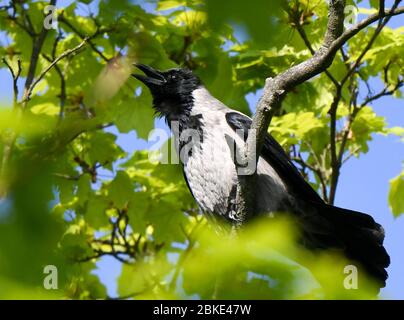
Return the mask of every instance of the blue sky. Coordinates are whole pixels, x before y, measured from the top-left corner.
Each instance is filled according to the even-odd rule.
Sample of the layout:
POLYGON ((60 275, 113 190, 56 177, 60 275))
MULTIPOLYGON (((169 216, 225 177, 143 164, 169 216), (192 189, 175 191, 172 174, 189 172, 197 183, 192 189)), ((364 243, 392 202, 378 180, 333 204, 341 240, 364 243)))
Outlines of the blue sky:
MULTIPOLYGON (((403 252, 404 234, 404 216, 395 219, 389 209, 387 200, 389 188, 389 180, 398 174, 402 169, 404 157, 404 145, 397 136, 374 135, 372 140, 369 144, 369 152, 358 159, 354 158, 349 161, 343 166, 336 199, 336 205, 368 213, 384 226, 386 233, 385 245, 392 259, 392 263, 388 270, 390 275, 386 288, 382 289, 381 298, 404 299, 404 256, 403 252)), ((389 126, 404 126, 404 100, 400 100, 389 97, 385 97, 376 101, 373 105, 375 112, 379 115, 385 117, 389 126)), ((107 286, 109 295, 116 296, 116 279, 120 273, 120 264, 113 259, 108 257, 101 260, 98 264, 98 270, 95 272, 107 286)), ((130 152, 134 150, 146 148, 149 144, 145 141, 137 139, 136 133, 133 131, 127 134, 120 134, 117 141, 126 151, 130 152)), ((12 85, 10 75, 3 67, 0 71, 0 101, 2 105, 11 104, 12 85)), ((260 94, 251 94, 247 96, 249 104, 253 109, 260 94)), ((395 28, 403 25, 399 18, 393 18, 389 26, 395 28)), ((372 80, 371 85, 376 93, 381 85, 378 81, 372 80)), ((65 6, 73 1, 61 1, 60 5, 65 6)), ((165 125, 160 121, 155 122, 159 128, 165 125)), ((5 37, 0 37, 3 45, 5 37)), ((391 5, 391 1, 387 1, 387 6, 391 5)))

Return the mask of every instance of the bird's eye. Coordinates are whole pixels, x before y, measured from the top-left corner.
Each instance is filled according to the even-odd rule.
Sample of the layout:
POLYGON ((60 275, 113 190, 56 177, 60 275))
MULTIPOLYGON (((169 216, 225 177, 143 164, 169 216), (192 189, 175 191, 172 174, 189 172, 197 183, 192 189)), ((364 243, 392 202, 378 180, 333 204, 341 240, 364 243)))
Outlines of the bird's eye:
POLYGON ((176 79, 176 77, 177 76, 173 75, 171 77, 172 80, 176 79))

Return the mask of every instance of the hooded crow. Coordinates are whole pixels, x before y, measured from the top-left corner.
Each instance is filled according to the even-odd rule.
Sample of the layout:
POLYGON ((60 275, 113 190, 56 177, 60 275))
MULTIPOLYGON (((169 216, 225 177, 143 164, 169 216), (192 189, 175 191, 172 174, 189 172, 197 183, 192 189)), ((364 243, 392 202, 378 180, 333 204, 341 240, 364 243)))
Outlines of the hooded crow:
MULTIPOLYGON (((183 168, 184 176, 191 192, 202 211, 211 217, 226 221, 231 225, 237 222, 236 207, 237 180, 238 176, 229 144, 229 138, 237 144, 243 144, 251 124, 251 118, 228 107, 211 95, 199 78, 188 69, 178 68, 168 70, 163 72, 142 64, 135 64, 145 75, 134 74, 133 76, 145 84, 150 90, 153 97, 153 105, 157 113, 165 118, 174 134, 183 168)), ((302 176, 282 148, 271 135, 267 134, 257 163, 256 210, 259 215, 273 215, 278 213, 287 212, 297 220, 300 230, 302 244, 308 249, 341 249, 347 257, 364 268, 365 272, 376 280, 379 287, 384 287, 387 276, 386 269, 391 261, 383 245, 384 230, 370 215, 333 206, 326 203, 302 176)))

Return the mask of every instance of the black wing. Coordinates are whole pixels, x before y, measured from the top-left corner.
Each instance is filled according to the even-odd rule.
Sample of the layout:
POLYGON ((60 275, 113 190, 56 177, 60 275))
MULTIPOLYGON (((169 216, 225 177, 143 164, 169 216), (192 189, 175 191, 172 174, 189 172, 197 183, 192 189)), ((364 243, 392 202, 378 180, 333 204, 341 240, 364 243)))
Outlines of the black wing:
MULTIPOLYGON (((273 168, 284 182, 289 190, 298 197, 306 201, 319 202, 323 203, 323 201, 317 193, 302 176, 287 155, 283 149, 270 134, 266 134, 264 144, 262 148, 261 155, 273 168)), ((248 130, 251 126, 252 120, 248 117, 242 114, 235 112, 230 112, 226 114, 226 121, 233 130, 242 129, 243 135, 244 142, 247 138, 248 130)))

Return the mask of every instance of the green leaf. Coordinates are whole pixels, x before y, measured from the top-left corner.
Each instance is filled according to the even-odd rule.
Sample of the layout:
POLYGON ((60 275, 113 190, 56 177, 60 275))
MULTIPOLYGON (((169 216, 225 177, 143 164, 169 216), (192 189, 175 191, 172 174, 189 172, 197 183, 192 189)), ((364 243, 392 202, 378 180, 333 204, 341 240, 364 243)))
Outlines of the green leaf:
POLYGON ((43 114, 47 115, 52 116, 58 115, 61 108, 51 103, 42 103, 44 104, 39 104, 34 106, 30 109, 32 113, 37 114, 43 114))
POLYGON ((186 6, 186 2, 188 1, 182 0, 162 0, 157 2, 157 10, 161 11, 175 9, 179 7, 186 6))
POLYGON ((190 11, 184 11, 177 15, 173 21, 175 23, 179 26, 187 25, 186 26, 187 30, 194 34, 196 34, 203 30, 204 26, 205 25, 207 21, 207 17, 205 12, 192 10, 190 11))
POLYGON ((120 209, 126 207, 134 192, 134 187, 128 175, 125 171, 118 171, 116 176, 114 180, 110 184, 108 187, 108 192, 109 198, 113 201, 114 205, 120 209))
POLYGON ((90 177, 87 173, 86 175, 82 175, 77 183, 77 190, 76 195, 78 198, 78 204, 80 205, 86 202, 89 197, 91 197, 91 196, 93 192, 91 186, 91 182, 90 177))
POLYGON ((385 133, 386 123, 384 117, 378 116, 376 114, 371 107, 366 106, 361 109, 357 115, 355 120, 352 125, 352 132, 353 134, 352 141, 357 144, 361 147, 362 151, 367 152, 368 150, 368 142, 372 139, 371 135, 374 133, 385 133))
POLYGON ((85 216, 86 220, 93 228, 98 229, 108 224, 108 222, 107 218, 105 214, 105 210, 108 208, 108 204, 107 199, 101 196, 97 196, 89 199, 87 205, 87 210, 85 216))
POLYGON ((66 180, 68 181, 64 181, 58 185, 59 190, 59 194, 60 202, 63 203, 67 203, 71 201, 73 199, 74 195, 74 184, 72 181, 66 180))
POLYGON ((180 208, 181 203, 178 203, 178 199, 174 197, 166 197, 162 200, 154 199, 154 206, 151 207, 148 213, 148 218, 154 227, 154 231, 153 234, 158 241, 169 242, 173 241, 180 242, 185 241, 185 236, 182 231, 182 227, 187 223, 187 218, 180 208))
POLYGON ((148 283, 143 272, 142 271, 142 267, 137 264, 133 265, 123 264, 121 274, 118 279, 118 294, 121 296, 133 295, 141 293, 147 288, 148 283))
POLYGON ((404 170, 401 174, 394 178, 390 180, 390 189, 388 198, 389 200, 390 209, 391 209, 394 216, 397 217, 402 214, 404 214, 404 170))
POLYGON ((233 0, 230 6, 226 1, 208 0, 206 1, 209 20, 212 27, 216 30, 220 30, 225 23, 234 23, 245 27, 249 33, 250 37, 256 41, 262 44, 269 41, 276 24, 276 20, 272 18, 280 13, 282 1, 278 0, 272 1, 260 0, 256 0, 252 2, 248 2, 243 0, 233 0))
POLYGON ((98 276, 93 274, 86 274, 83 283, 85 287, 86 291, 86 294, 83 298, 95 300, 96 299, 105 299, 105 298, 107 294, 107 290, 105 286, 101 282, 98 276))
POLYGON ((143 233, 148 225, 147 214, 151 206, 151 200, 150 195, 145 192, 136 192, 131 196, 127 214, 128 214, 130 226, 131 226, 134 232, 143 233))
POLYGON ((371 7, 379 9, 380 6, 379 5, 380 1, 378 0, 369 0, 369 2, 371 6, 371 7))
POLYGON ((115 143, 116 138, 115 134, 98 131, 91 134, 88 140, 88 156, 91 164, 99 163, 103 165, 111 165, 112 161, 116 160, 116 159, 121 157, 125 154, 120 147, 115 143))
POLYGON ((392 134, 400 137, 404 137, 404 127, 395 126, 395 127, 388 128, 387 131, 388 134, 392 134))
POLYGON ((69 259, 74 261, 88 257, 92 254, 92 250, 88 244, 86 235, 82 233, 67 233, 63 238, 61 242, 62 249, 65 256, 69 259))
POLYGON ((154 112, 152 106, 151 98, 148 89, 143 89, 141 96, 137 98, 130 98, 122 99, 116 108, 116 114, 115 123, 117 127, 120 132, 125 133, 135 129, 139 138, 147 139, 151 131, 154 127, 154 112))

